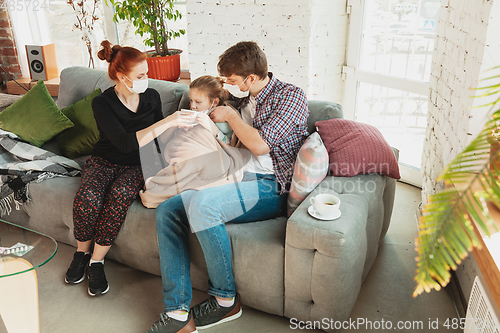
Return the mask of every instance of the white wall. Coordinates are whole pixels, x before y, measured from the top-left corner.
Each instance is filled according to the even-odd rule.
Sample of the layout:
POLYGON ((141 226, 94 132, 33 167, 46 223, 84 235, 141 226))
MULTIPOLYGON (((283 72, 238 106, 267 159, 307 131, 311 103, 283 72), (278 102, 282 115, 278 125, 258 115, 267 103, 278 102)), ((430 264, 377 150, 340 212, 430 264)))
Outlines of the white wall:
POLYGON ((436 44, 432 63, 430 83, 431 88, 426 137, 422 159, 422 172, 423 176, 422 199, 425 204, 429 195, 441 189, 442 185, 435 181, 445 166, 456 156, 458 152, 462 151, 470 140, 469 135, 471 112, 473 101, 470 97, 472 88, 477 86, 485 46, 489 15, 492 4, 492 0, 442 0, 437 29, 436 44))
MULTIPOLYGON (((498 34, 500 31, 500 1, 494 1, 489 16, 484 50, 480 72, 480 78, 483 79, 492 76, 492 73, 487 71, 496 66, 500 66, 500 61, 499 57, 500 53, 500 38, 498 38, 498 34)), ((481 131, 486 121, 486 117, 491 107, 486 107, 484 108, 477 108, 472 110, 469 132, 473 135, 468 138, 472 139, 481 131)), ((484 97, 473 100, 473 106, 475 107, 483 105, 493 101, 499 96, 493 96, 489 97, 484 97)), ((487 81, 483 83, 479 83, 480 86, 484 86, 492 83, 487 81)), ((477 94, 483 93, 485 91, 478 91, 477 94)))
POLYGON ((345 37, 347 30, 347 21, 345 13, 345 0, 290 0, 286 1, 268 0, 187 0, 187 15, 190 69, 191 77, 195 78, 205 74, 217 75, 217 57, 229 47, 240 41, 251 40, 257 42, 266 54, 270 70, 281 80, 296 84, 305 90, 309 98, 328 100, 340 102, 342 94, 342 83, 339 70, 344 62, 345 46, 345 37))
POLYGON ((346 0, 311 0, 311 34, 310 41, 309 72, 309 86, 308 97, 320 100, 333 101, 338 103, 342 103, 343 91, 344 83, 341 79, 341 70, 346 60, 346 47, 347 39, 348 17, 346 13, 346 0))
MULTIPOLYGON (((484 50, 479 78, 483 78, 491 76, 487 70, 500 65, 500 59, 498 56, 500 53, 500 40, 497 35, 500 31, 500 1, 494 1, 489 14, 489 19, 487 18, 488 12, 484 13, 488 23, 484 50)), ((473 255, 471 253, 458 267, 456 272, 463 294, 468 302, 474 281, 475 275, 482 275, 480 270, 473 255)), ((474 109, 471 111, 471 115, 469 132, 472 134, 468 139, 473 139, 480 132, 486 121, 486 116, 491 108, 487 107, 486 108, 474 109)), ((473 99, 473 106, 484 105, 499 96, 493 96, 490 98, 473 99)), ((488 83, 493 83, 491 82, 479 83, 480 87, 488 83)))
MULTIPOLYGON (((482 0, 473 1, 467 0, 443 0, 440 12, 435 51, 433 55, 430 84, 431 86, 427 133, 422 161, 423 182, 422 195, 423 203, 427 201, 428 196, 442 188, 435 180, 449 162, 470 143, 473 138, 478 134, 485 122, 485 110, 471 110, 472 105, 477 105, 482 102, 469 98, 475 93, 469 89, 477 87, 479 78, 484 77, 484 71, 488 68, 500 65, 498 36, 500 15, 500 1, 482 0)), ((459 282, 466 301, 468 301, 475 276, 481 274, 473 255, 469 254, 456 271, 459 282)))

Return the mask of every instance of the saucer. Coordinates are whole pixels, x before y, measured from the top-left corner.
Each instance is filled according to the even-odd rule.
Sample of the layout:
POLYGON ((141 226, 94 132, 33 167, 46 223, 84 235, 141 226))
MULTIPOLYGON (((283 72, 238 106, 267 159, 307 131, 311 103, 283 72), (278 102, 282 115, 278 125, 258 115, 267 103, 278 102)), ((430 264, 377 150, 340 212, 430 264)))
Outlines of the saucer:
POLYGON ((340 217, 341 216, 341 212, 339 209, 338 213, 330 217, 326 217, 319 215, 312 205, 308 208, 308 213, 313 217, 317 219, 324 220, 334 220, 340 217))

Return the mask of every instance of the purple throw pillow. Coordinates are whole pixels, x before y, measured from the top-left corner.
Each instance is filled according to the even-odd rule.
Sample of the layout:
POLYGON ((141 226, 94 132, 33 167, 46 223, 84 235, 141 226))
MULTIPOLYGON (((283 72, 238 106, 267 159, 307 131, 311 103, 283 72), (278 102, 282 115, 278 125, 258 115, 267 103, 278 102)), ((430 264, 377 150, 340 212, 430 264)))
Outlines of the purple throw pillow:
POLYGON ((381 133, 378 129, 371 125, 344 119, 328 119, 330 120, 318 121, 315 124, 327 150, 329 155, 330 169, 333 176, 351 177, 360 174, 379 173, 377 174, 386 175, 395 179, 400 179, 399 167, 394 152, 381 133))

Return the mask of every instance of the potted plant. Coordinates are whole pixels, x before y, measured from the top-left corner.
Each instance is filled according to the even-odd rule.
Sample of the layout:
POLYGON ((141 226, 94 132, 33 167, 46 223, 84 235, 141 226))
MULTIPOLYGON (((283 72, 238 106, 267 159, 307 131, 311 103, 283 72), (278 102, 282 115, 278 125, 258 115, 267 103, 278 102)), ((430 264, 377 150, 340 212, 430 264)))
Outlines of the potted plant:
POLYGON ((113 19, 116 23, 118 19, 131 21, 136 29, 135 33, 147 38, 144 40, 145 46, 154 46, 154 50, 146 52, 148 56, 147 60, 149 69, 148 76, 151 78, 174 81, 178 79, 180 75, 180 56, 182 50, 168 48, 168 41, 185 34, 185 30, 181 29, 177 31, 168 28, 167 22, 171 20, 175 21, 182 18, 182 14, 174 7, 175 0, 109 0, 114 7, 115 13, 113 19))
POLYGON ((495 96, 494 101, 482 106, 491 106, 490 117, 477 137, 447 166, 437 180, 445 182, 446 188, 438 193, 431 195, 423 210, 419 222, 419 235, 416 241, 417 253, 417 268, 415 278, 417 285, 413 294, 414 298, 424 291, 429 292, 433 289, 439 290, 450 281, 450 269, 456 270, 457 267, 473 248, 480 248, 479 236, 476 232, 473 223, 477 224, 485 235, 489 236, 494 232, 498 232, 500 223, 491 216, 500 208, 500 89, 499 74, 483 80, 495 80, 494 84, 476 89, 487 91, 476 97, 495 96))

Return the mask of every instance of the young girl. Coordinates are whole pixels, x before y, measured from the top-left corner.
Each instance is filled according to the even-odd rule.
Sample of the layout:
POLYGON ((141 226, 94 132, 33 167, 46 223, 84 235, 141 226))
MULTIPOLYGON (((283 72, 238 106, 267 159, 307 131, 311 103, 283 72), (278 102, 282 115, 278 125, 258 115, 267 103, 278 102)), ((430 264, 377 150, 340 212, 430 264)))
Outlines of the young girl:
POLYGON ((221 78, 208 75, 204 75, 194 80, 190 85, 189 95, 190 101, 190 109, 198 112, 187 117, 194 117, 196 122, 212 132, 215 136, 224 142, 230 144, 233 132, 228 123, 215 123, 216 127, 213 126, 214 124, 208 116, 217 106, 227 105, 224 99, 224 82, 221 78))
POLYGON ((191 83, 189 93, 191 110, 184 110, 178 111, 185 125, 182 129, 171 127, 160 136, 163 164, 160 169, 153 168, 152 176, 146 179, 144 191, 140 191, 142 202, 147 208, 154 208, 163 201, 177 194, 187 190, 197 190, 241 181, 243 174, 243 169, 250 157, 249 151, 245 149, 238 149, 237 138, 233 134, 231 128, 225 123, 215 124, 208 115, 218 106, 225 105, 223 83, 221 79, 206 75, 196 79, 191 83), (229 144, 231 140, 233 144, 229 144))
POLYGON ((215 123, 210 119, 209 114, 218 106, 229 105, 225 103, 224 94, 223 82, 221 78, 205 75, 194 80, 190 85, 189 93, 190 101, 190 110, 184 110, 179 111, 181 119, 185 122, 184 130, 172 128, 162 134, 161 139, 164 149, 163 155, 167 164, 170 165, 189 158, 190 159, 218 151, 218 147, 215 140, 208 140, 203 135, 207 131, 226 144, 238 148, 237 140, 236 135, 231 143, 233 136, 233 132, 228 123, 215 123))

